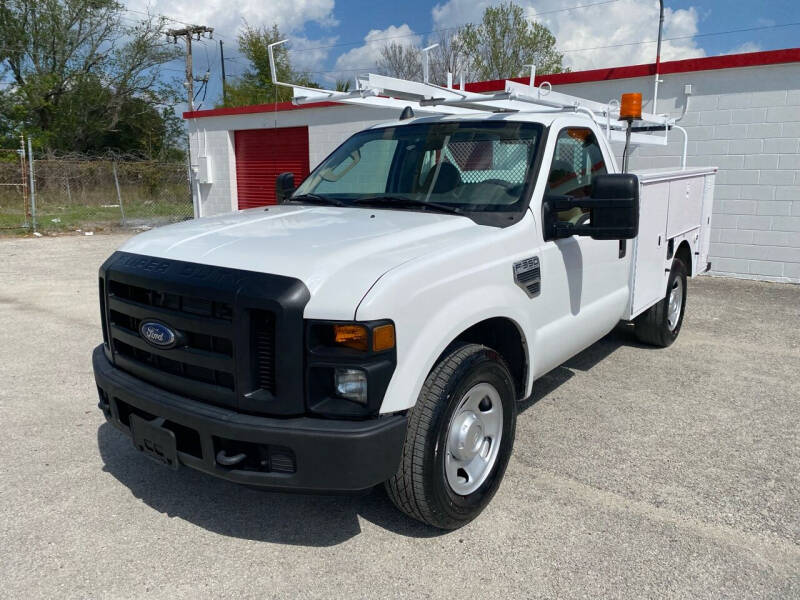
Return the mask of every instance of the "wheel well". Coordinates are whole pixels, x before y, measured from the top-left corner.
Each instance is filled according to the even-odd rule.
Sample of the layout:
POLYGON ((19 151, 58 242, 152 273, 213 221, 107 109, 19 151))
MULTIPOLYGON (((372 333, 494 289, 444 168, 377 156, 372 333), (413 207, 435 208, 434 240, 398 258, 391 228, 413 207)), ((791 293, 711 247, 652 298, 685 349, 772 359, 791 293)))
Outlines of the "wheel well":
POLYGON ((526 347, 522 334, 516 324, 508 318, 497 317, 482 321, 472 326, 460 334, 453 342, 464 342, 482 344, 497 351, 503 358, 509 367, 519 398, 524 395, 527 383, 528 365, 526 347))
POLYGON ((690 276, 692 275, 692 255, 690 246, 688 241, 684 240, 680 243, 674 257, 681 259, 687 269, 687 275, 690 276))

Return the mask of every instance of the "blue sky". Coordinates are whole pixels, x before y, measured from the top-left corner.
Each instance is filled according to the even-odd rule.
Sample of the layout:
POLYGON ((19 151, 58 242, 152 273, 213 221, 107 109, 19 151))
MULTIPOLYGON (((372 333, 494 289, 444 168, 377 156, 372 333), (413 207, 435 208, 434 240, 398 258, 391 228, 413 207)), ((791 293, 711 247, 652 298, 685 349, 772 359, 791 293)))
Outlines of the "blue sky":
MULTIPOLYGON (((246 64, 236 51, 235 36, 245 18, 251 25, 270 25, 276 21, 292 41, 292 59, 295 64, 311 72, 312 77, 323 85, 341 77, 350 77, 373 66, 381 46, 389 39, 404 43, 425 43, 431 31, 477 20, 487 4, 496 4, 498 0, 405 0, 401 2, 381 2, 372 0, 205 0, 125 0, 131 10, 149 9, 174 18, 215 27, 225 46, 227 75, 234 76, 242 71, 246 64)), ((666 0, 667 13, 662 58, 666 60, 800 46, 800 0, 735 1, 729 0, 666 0), (721 32, 744 29, 750 30, 715 35, 721 32)), ((655 43, 635 43, 656 39, 658 0, 516 0, 534 17, 549 26, 555 34, 568 66, 574 70, 651 62, 655 53, 655 43)), ((211 69, 211 82, 204 107, 211 107, 221 94, 218 47, 216 41, 195 47, 196 73, 211 69)), ((178 61, 170 73, 179 74, 181 65, 178 61)))

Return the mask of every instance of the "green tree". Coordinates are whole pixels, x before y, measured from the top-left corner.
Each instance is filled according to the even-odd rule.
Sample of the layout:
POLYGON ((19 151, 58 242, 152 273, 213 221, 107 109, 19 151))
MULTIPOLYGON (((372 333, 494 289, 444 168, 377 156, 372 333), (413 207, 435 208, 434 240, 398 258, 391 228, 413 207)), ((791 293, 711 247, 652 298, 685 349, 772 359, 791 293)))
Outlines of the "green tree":
POLYGON ((162 18, 149 17, 128 26, 122 21, 123 5, 113 0, 0 0, 0 66, 11 83, 0 90, 0 129, 16 134, 21 131, 31 136, 39 149, 60 152, 102 152, 108 149, 146 154, 150 157, 184 144, 182 140, 163 137, 170 126, 166 109, 176 103, 176 86, 163 84, 161 66, 180 55, 180 49, 166 42, 162 32, 165 24, 162 18))
POLYGON ((505 3, 498 6, 486 8, 480 24, 467 24, 460 33, 471 70, 472 79, 489 80, 516 77, 524 74, 528 68, 524 65, 535 64, 539 73, 555 73, 563 71, 563 56, 555 49, 556 39, 547 27, 538 22, 527 20, 524 9, 513 3, 505 3))
MULTIPOLYGON (((269 44, 285 39, 276 25, 258 28, 246 24, 244 29, 237 39, 239 51, 250 63, 249 68, 237 79, 226 85, 226 98, 225 106, 238 106, 287 101, 292 99, 292 89, 273 85, 268 49, 269 44)), ((274 48, 275 64, 278 80, 313 87, 319 86, 311 82, 306 74, 294 70, 291 65, 287 46, 282 44, 274 48)))

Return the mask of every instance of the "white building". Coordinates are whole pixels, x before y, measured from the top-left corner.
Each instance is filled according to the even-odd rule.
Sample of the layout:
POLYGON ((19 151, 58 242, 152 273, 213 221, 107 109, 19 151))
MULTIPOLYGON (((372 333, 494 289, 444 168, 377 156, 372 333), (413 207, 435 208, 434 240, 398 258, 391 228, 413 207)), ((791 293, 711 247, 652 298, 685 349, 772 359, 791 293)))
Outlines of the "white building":
MULTIPOLYGON (((662 63, 657 111, 677 116, 683 111, 690 90, 689 107, 681 123, 689 131, 688 165, 718 165, 711 248, 712 273, 741 277, 800 283, 800 48, 676 61, 662 63)), ((294 172, 298 181, 348 136, 370 125, 397 118, 397 111, 335 104, 294 106, 290 103, 185 112, 190 132, 192 163, 200 168, 195 193, 196 214, 206 216, 274 202, 275 177, 283 171, 294 172)), ((646 110, 652 112, 654 64, 539 76, 535 84, 548 81, 559 91, 603 102, 620 97, 622 92, 642 92, 646 110)), ((674 166, 679 164, 683 143, 680 135, 672 132, 668 146, 645 146, 633 151, 631 166, 674 166)), ((503 80, 467 84, 467 90, 479 92, 502 91, 503 80)))

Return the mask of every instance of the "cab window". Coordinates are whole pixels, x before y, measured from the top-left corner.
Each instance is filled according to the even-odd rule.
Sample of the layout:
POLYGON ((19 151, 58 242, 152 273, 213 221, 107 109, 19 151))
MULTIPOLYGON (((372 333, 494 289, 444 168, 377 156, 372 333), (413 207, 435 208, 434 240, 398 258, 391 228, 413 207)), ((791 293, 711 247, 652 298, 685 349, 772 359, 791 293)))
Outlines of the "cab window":
MULTIPOLYGON (((607 170, 600 147, 594 134, 589 128, 570 127, 562 130, 557 137, 554 154, 547 180, 546 194, 565 195, 582 198, 590 196, 593 179, 598 175, 606 174, 607 170)), ((568 211, 558 212, 559 221, 567 221, 577 225, 579 221, 584 220, 583 215, 588 212, 577 208, 568 211)))

